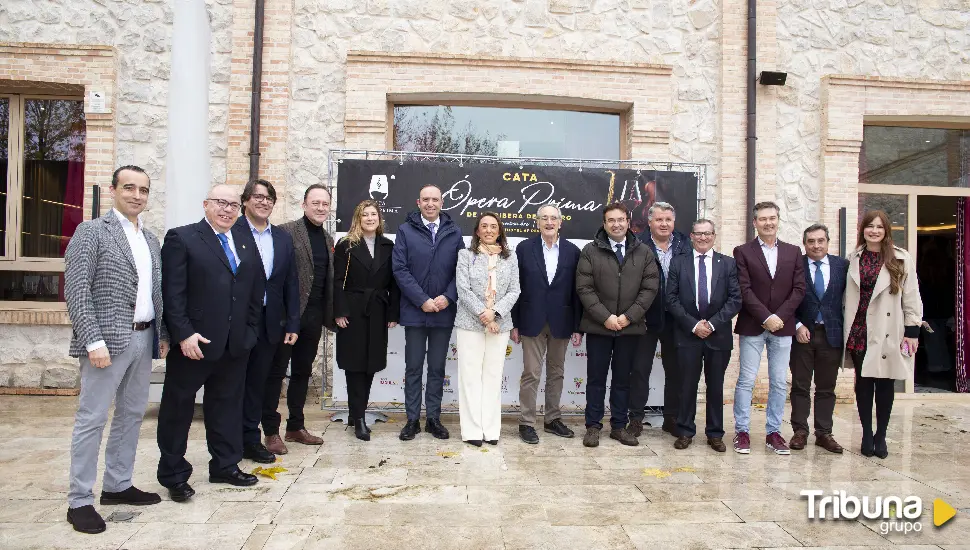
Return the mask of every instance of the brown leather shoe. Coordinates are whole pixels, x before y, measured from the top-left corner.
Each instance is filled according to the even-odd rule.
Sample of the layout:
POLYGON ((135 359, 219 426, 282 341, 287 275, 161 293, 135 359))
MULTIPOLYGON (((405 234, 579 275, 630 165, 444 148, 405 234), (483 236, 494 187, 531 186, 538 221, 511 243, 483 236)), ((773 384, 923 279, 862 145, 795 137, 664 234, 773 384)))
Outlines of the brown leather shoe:
POLYGON ((278 434, 265 437, 265 446, 267 450, 275 455, 280 455, 287 454, 289 451, 278 434))
POLYGON ((707 437, 707 444, 714 450, 718 452, 722 453, 726 452, 726 447, 721 438, 707 437))
POLYGON ((816 434, 815 445, 821 447, 830 452, 838 454, 844 453, 841 445, 837 443, 833 436, 829 434, 816 434))
POLYGON ((794 433, 789 443, 789 448, 793 450, 802 450, 806 447, 807 443, 808 433, 801 430, 799 430, 794 433))
POLYGON ((294 442, 306 445, 322 445, 325 441, 320 437, 313 435, 304 428, 297 431, 286 431, 284 438, 286 442, 294 442))
POLYGON ((674 443, 674 448, 680 450, 687 449, 692 442, 692 437, 688 436, 679 436, 674 443))

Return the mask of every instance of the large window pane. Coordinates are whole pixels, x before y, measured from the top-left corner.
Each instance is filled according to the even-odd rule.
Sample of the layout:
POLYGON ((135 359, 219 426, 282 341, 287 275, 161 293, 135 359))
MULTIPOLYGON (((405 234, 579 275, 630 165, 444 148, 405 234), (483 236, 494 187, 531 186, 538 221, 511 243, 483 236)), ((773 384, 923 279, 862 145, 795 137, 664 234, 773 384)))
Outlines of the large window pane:
POLYGON ((478 155, 496 155, 506 157, 533 157, 618 159, 620 151, 620 116, 615 114, 570 111, 488 107, 446 106, 395 106, 394 111, 394 146, 395 150, 478 155))
POLYGON ((85 120, 82 100, 25 99, 24 104, 24 143, 22 237, 21 257, 63 257, 68 241, 82 220, 84 181, 85 120))
POLYGON ((0 271, 0 300, 9 301, 32 301, 51 302, 64 301, 63 287, 64 273, 60 272, 35 272, 13 271, 0 271))
MULTIPOLYGON (((856 232, 866 210, 882 210, 889 216, 892 227, 892 235, 893 243, 901 248, 908 249, 908 195, 872 193, 858 193, 859 207, 858 211, 859 217, 856 226, 856 232)), ((858 244, 858 235, 850 233, 847 236, 847 248, 854 249, 858 244)))
POLYGON ((863 145, 860 156, 859 179, 860 183, 960 187, 970 187, 970 131, 962 130, 907 127, 865 126, 863 145))
POLYGON ((10 115, 10 100, 7 98, 0 98, 0 256, 6 256, 7 204, 7 196, 9 185, 9 137, 10 115))

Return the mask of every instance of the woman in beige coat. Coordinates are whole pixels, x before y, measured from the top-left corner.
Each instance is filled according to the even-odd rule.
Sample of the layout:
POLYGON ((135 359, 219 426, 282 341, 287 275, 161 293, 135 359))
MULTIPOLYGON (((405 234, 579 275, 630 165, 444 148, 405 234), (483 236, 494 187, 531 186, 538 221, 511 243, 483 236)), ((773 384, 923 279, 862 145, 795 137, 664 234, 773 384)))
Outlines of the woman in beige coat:
POLYGON ((863 429, 861 452, 866 456, 888 457, 886 435, 893 403, 895 380, 904 380, 912 376, 922 317, 922 306, 914 261, 908 252, 893 245, 889 218, 883 211, 869 211, 864 216, 859 228, 857 249, 848 256, 850 264, 845 299, 845 315, 844 332, 846 348, 855 368, 855 392, 858 410, 863 429), (873 400, 876 407, 876 430, 871 429, 873 400))

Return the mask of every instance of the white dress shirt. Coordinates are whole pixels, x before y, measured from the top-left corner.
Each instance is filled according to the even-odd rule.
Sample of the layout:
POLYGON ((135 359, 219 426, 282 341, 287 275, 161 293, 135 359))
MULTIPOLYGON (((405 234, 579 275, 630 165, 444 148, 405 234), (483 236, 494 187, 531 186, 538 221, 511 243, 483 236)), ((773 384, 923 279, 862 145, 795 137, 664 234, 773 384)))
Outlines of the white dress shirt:
MULTIPOLYGON (((133 323, 149 322, 155 319, 155 312, 152 297, 153 293, 152 282, 152 276, 153 264, 150 250, 143 232, 143 223, 139 215, 137 227, 116 209, 112 209, 118 220, 126 236, 135 265, 137 274, 137 285, 135 307, 133 323)), ((106 345, 105 340, 100 340, 86 346, 88 353, 106 345)))
POLYGON ((770 275, 773 279, 776 273, 778 258, 778 242, 776 239, 774 246, 769 246, 758 236, 758 241, 766 260, 769 270, 770 275))
MULTIPOLYGON (((823 277, 824 287, 827 291, 827 287, 830 281, 830 265, 827 253, 820 261, 822 262, 821 266, 817 266, 814 264, 815 260, 808 258, 809 267, 813 284, 806 289, 806 292, 815 292, 814 287, 814 282, 817 276, 820 269, 823 277)), ((796 329, 803 326, 801 322, 796 322, 796 329)))
POLYGON ((550 285, 553 280, 558 267, 559 254, 560 250, 559 243, 559 239, 558 237, 551 247, 547 246, 545 240, 540 238, 543 254, 547 278, 547 281, 550 285))
MULTIPOLYGON (((708 302, 710 304, 712 288, 713 263, 712 261, 714 252, 712 248, 705 253, 704 263, 705 267, 708 302)), ((694 272, 695 287, 694 291, 695 295, 695 306, 699 309, 699 264, 701 254, 696 250, 692 248, 694 272)), ((700 320, 691 331, 696 331, 697 327, 700 323, 700 320)), ((712 331, 714 330, 713 324, 707 323, 712 331)))
MULTIPOLYGON (((263 264, 265 276, 267 280, 272 276, 275 257, 275 251, 271 228, 271 224, 267 223, 267 225, 263 231, 259 231, 247 217, 247 222, 251 230, 253 236, 263 264)), ((267 296, 264 291, 263 305, 266 305, 267 296)))

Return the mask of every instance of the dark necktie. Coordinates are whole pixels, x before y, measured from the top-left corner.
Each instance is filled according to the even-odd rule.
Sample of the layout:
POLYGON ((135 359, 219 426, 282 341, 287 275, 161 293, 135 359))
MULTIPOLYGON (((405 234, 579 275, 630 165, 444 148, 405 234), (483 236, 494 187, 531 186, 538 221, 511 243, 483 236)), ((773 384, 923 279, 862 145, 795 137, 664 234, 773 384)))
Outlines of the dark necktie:
POLYGON ((618 260, 619 263, 622 264, 624 255, 623 252, 623 244, 616 244, 615 246, 616 252, 616 256, 618 260))
POLYGON ((429 222, 428 227, 431 233, 431 238, 432 244, 434 244, 436 236, 436 230, 435 232, 436 223, 430 223, 429 222))
POLYGON ((706 314, 709 304, 707 277, 708 277, 705 262, 706 254, 698 256, 698 311, 701 318, 706 320, 706 314))
MULTIPOLYGON (((816 266, 814 282, 814 291, 820 302, 823 297, 825 290, 824 276, 821 270, 822 262, 823 261, 817 260, 812 263, 816 266)), ((821 308, 820 306, 816 319, 817 323, 823 323, 821 308)))
POLYGON ((232 273, 235 274, 237 270, 237 264, 236 259, 229 245, 228 239, 226 235, 221 233, 217 233, 217 236, 221 243, 223 249, 227 257, 232 273))

